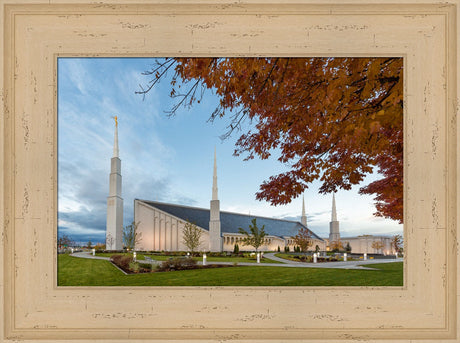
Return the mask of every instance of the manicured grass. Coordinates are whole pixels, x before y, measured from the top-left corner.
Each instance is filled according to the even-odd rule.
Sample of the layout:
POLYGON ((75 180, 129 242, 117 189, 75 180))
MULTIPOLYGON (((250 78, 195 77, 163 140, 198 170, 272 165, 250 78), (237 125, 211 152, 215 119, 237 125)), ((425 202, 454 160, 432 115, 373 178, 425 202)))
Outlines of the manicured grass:
MULTIPOLYGON (((222 262, 243 263, 241 262, 250 263, 256 263, 257 261, 256 257, 234 257, 230 256, 226 257, 214 257, 208 256, 207 259, 208 262, 222 262)), ((145 255, 150 257, 154 260, 161 261, 165 261, 171 258, 179 257, 183 257, 185 256, 163 255, 159 255, 145 254, 145 255)), ((260 263, 282 263, 282 262, 271 260, 267 258, 262 258, 260 263)), ((96 253, 96 256, 110 257, 115 253, 96 253)), ((137 253, 136 257, 138 261, 144 259, 144 254, 137 253)), ((194 260, 198 261, 202 261, 204 259, 201 257, 193 257, 194 260)), ((132 253, 117 253, 119 254, 128 255, 132 255, 132 253)))
POLYGON ((129 275, 124 275, 107 261, 78 258, 67 255, 58 255, 58 286, 403 286, 403 262, 380 264, 372 264, 372 267, 379 270, 353 270, 310 268, 294 268, 251 266, 195 270, 129 275))

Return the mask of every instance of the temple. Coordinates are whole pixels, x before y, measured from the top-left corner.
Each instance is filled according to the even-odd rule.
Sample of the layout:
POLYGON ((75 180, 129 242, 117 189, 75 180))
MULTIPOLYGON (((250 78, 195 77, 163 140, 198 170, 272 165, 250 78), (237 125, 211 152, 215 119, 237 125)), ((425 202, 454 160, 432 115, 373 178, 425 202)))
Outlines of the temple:
MULTIPOLYGON (((175 204, 136 199, 134 203, 134 221, 139 223, 138 229, 142 236, 141 242, 136 246, 136 250, 175 251, 187 250, 182 238, 182 233, 185 223, 189 222, 194 224, 202 231, 200 251, 210 251, 214 252, 233 251, 237 243, 240 251, 250 251, 255 249, 250 246, 243 246, 242 241, 245 236, 238 232, 239 227, 248 230, 250 223, 255 217, 258 228, 263 226, 267 234, 263 245, 259 247, 259 251, 269 251, 284 250, 287 246, 291 252, 295 245, 294 237, 302 227, 307 229, 307 223, 304 199, 303 201, 301 221, 296 221, 272 218, 224 211, 220 211, 220 201, 218 196, 216 151, 214 151, 214 160, 212 188, 212 195, 209 209, 186 206, 175 204)), ((315 250, 317 245, 320 250, 326 250, 325 241, 310 230, 313 243, 310 249, 315 250)))

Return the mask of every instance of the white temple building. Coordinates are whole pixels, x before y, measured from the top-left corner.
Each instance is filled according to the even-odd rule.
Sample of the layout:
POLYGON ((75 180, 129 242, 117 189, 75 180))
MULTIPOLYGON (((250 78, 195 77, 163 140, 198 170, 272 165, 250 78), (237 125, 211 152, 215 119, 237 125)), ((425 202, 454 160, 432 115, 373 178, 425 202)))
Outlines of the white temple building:
MULTIPOLYGON (((237 243, 240 251, 253 251, 254 247, 242 245, 242 241, 245 236, 239 233, 239 227, 249 231, 249 226, 255 217, 258 228, 263 226, 267 235, 262 246, 257 249, 261 251, 284 251, 287 246, 291 252, 296 245, 294 239, 301 229, 306 229, 311 233, 312 244, 309 250, 330 250, 330 243, 340 241, 345 249, 348 242, 352 249, 351 253, 395 254, 391 237, 366 235, 341 238, 337 216, 335 195, 333 195, 329 238, 323 239, 308 228, 304 197, 302 201, 302 213, 300 221, 271 218, 224 211, 220 211, 220 201, 218 196, 216 151, 214 151, 214 161, 212 191, 209 209, 193 207, 162 202, 134 199, 134 220, 138 225, 138 233, 142 235, 140 241, 134 248, 139 251, 186 251, 182 233, 187 222, 193 223, 202 231, 200 251, 220 252, 225 251, 233 251, 237 243), (371 246, 377 241, 382 243, 382 249, 376 249, 371 246)), ((123 210, 121 164, 118 145, 118 126, 117 117, 114 117, 115 121, 114 143, 107 203, 106 250, 123 250, 122 238, 123 234, 123 210)))
MULTIPOLYGON (((135 249, 143 251, 182 251, 186 250, 182 237, 182 230, 187 222, 194 223, 199 229, 203 231, 201 239, 202 243, 198 250, 218 252, 223 251, 233 251, 236 243, 241 251, 252 251, 255 247, 245 246, 241 243, 245 236, 239 233, 237 229, 242 228, 247 231, 254 217, 259 228, 263 226, 267 235, 262 246, 257 250, 262 251, 274 251, 279 250, 283 251, 286 246, 292 251, 295 245, 294 238, 301 228, 307 228, 304 202, 303 202, 301 222, 243 214, 224 211, 220 211, 220 202, 218 198, 216 153, 214 151, 214 165, 212 191, 212 195, 209 209, 137 199, 134 202, 134 220, 138 225, 138 232, 142 234, 142 239, 135 249)), ((326 249, 325 241, 310 230, 313 243, 310 249, 314 250, 317 245, 321 251, 326 249)))

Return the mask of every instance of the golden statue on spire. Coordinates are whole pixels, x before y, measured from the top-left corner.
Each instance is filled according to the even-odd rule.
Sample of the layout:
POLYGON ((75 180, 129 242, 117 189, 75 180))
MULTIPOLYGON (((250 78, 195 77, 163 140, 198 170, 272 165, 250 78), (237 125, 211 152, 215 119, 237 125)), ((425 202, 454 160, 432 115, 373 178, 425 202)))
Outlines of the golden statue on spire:
POLYGON ((112 116, 112 117, 115 121, 115 125, 117 128, 118 124, 117 116, 112 116))

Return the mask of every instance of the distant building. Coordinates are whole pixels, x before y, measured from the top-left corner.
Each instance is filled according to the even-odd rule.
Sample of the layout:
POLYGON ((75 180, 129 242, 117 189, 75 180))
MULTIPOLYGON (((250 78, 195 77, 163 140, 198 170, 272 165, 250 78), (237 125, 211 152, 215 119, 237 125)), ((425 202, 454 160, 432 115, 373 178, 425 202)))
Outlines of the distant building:
POLYGON ((329 238, 324 238, 327 246, 327 250, 332 250, 332 246, 336 242, 340 242, 344 250, 349 242, 351 249, 351 253, 365 254, 364 253, 374 254, 395 255, 395 250, 392 244, 392 237, 380 235, 363 235, 352 237, 340 237, 339 222, 337 218, 335 195, 333 195, 332 210, 331 214, 330 231, 329 238), (379 250, 371 246, 375 243, 373 242, 380 242, 382 247, 379 250))

